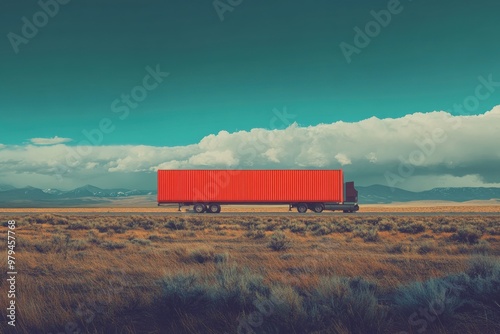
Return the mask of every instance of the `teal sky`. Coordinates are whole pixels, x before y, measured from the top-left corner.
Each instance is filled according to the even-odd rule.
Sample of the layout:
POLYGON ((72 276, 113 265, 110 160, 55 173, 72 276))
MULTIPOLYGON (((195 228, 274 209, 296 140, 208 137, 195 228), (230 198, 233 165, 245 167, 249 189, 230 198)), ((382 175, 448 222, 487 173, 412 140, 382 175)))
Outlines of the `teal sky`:
MULTIPOLYGON (((354 54, 349 65, 338 46, 342 42, 353 44, 355 26, 362 27, 373 19, 369 12, 387 8, 387 1, 334 1, 330 0, 304 1, 244 1, 220 20, 211 1, 182 0, 168 1, 72 1, 60 9, 28 44, 19 44, 19 54, 15 53, 7 35, 11 32, 21 35, 22 16, 30 18, 41 8, 35 1, 23 2, 4 0, 0 6, 0 26, 3 37, 0 47, 0 82, 1 144, 20 145, 35 137, 49 138, 56 135, 73 139, 72 145, 84 139, 82 131, 96 128, 102 118, 110 118, 117 129, 104 137, 102 145, 124 144, 166 146, 191 144, 212 133, 270 127, 274 109, 286 109, 300 126, 339 121, 356 121, 371 117, 397 117, 419 111, 448 110, 474 92, 478 75, 500 77, 499 2, 491 0, 469 2, 419 0, 401 2, 403 9, 360 54, 354 54), (147 73, 145 67, 158 65, 171 75, 122 121, 111 109, 112 102, 141 83, 147 73)), ((476 114, 489 110, 499 101, 491 99, 481 102, 476 114)))

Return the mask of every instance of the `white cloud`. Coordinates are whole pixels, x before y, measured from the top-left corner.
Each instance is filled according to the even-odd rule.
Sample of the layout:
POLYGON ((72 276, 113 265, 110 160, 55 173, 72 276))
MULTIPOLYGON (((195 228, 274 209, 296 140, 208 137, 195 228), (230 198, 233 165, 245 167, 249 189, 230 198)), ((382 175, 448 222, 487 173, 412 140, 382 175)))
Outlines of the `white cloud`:
POLYGON ((371 152, 367 154, 366 157, 367 158, 369 162, 374 163, 378 162, 377 161, 377 156, 375 152, 371 152))
POLYGON ((352 161, 345 155, 346 154, 340 153, 336 155, 335 154, 335 159, 343 166, 352 164, 352 161))
POLYGON ((227 149, 223 151, 216 150, 212 151, 208 151, 197 154, 189 158, 189 165, 194 166, 220 167, 229 167, 237 165, 238 161, 234 156, 234 151, 227 149))
POLYGON ((117 180, 118 184, 136 179, 148 180, 150 188, 155 188, 155 170, 160 169, 186 169, 221 168, 268 169, 319 168, 344 169, 347 180, 354 180, 362 184, 387 184, 386 176, 388 172, 399 177, 397 187, 433 187, 437 179, 441 180, 439 184, 452 186, 456 180, 467 180, 468 184, 484 185, 500 183, 500 145, 500 105, 491 111, 479 116, 453 116, 445 112, 417 113, 394 119, 379 119, 374 117, 355 123, 339 122, 306 127, 300 127, 295 123, 283 130, 255 129, 230 133, 224 131, 204 137, 198 144, 177 147, 131 146, 68 146, 64 144, 50 145, 68 139, 56 137, 35 142, 48 145, 3 146, 0 162, 0 183, 25 182, 38 178, 47 181, 52 179, 56 187, 61 178, 68 183, 83 184, 90 183, 94 180, 117 180))
POLYGON ((62 138, 60 137, 56 136, 52 138, 34 138, 30 139, 31 143, 35 144, 36 145, 51 145, 60 144, 72 141, 72 139, 70 138, 62 138))

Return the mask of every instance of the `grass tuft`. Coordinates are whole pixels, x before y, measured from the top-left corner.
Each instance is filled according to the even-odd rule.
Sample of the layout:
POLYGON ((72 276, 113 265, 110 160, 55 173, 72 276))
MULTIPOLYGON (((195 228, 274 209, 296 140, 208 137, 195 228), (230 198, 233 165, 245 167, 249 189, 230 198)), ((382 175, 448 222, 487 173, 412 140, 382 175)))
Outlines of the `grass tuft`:
POLYGON ((283 232, 279 231, 272 233, 270 242, 268 243, 268 247, 275 251, 284 251, 288 249, 292 246, 292 242, 291 241, 283 232))

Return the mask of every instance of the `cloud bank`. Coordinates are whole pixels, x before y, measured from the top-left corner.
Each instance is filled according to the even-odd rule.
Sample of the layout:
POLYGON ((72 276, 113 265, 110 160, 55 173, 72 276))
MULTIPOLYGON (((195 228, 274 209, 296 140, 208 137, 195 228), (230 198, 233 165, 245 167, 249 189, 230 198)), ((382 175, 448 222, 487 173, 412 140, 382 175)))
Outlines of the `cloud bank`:
POLYGON ((155 170, 160 169, 200 169, 223 168, 262 169, 344 169, 347 179, 354 180, 359 184, 383 184, 415 190, 431 188, 435 186, 475 186, 500 184, 500 105, 485 114, 470 116, 454 116, 446 112, 417 113, 398 118, 379 119, 374 117, 354 123, 338 122, 305 127, 301 127, 295 123, 283 130, 257 129, 232 133, 224 131, 206 136, 197 144, 175 147, 133 146, 72 146, 64 144, 69 138, 34 138, 31 144, 20 146, 0 146, 0 183, 30 184, 34 186, 45 186, 66 188, 91 183, 102 186, 155 188, 155 170))
POLYGON ((57 136, 56 136, 52 138, 34 138, 30 139, 30 142, 36 145, 52 145, 64 143, 72 141, 72 139, 70 138, 61 138, 57 136))

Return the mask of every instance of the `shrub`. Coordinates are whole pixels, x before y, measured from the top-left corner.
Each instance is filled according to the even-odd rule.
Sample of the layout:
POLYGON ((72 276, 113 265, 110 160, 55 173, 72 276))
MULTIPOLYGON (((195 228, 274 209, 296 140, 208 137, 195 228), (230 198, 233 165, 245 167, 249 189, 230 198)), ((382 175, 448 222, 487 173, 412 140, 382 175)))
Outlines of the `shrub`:
POLYGON ((69 224, 68 220, 64 217, 59 216, 50 214, 41 214, 43 215, 39 215, 34 218, 34 222, 38 224, 44 224, 44 223, 52 225, 67 225, 69 224))
POLYGON ((433 244, 429 242, 423 242, 417 249, 417 253, 421 254, 423 255, 434 251, 435 248, 433 244))
POLYGON ((304 233, 306 230, 306 226, 303 224, 298 222, 294 222, 290 227, 290 231, 294 233, 304 233))
POLYGON ((88 224, 79 221, 77 222, 69 223, 69 225, 67 227, 68 230, 87 230, 91 229, 91 226, 88 224))
POLYGON ((150 230, 154 228, 155 224, 153 221, 149 220, 141 220, 139 223, 139 227, 143 228, 145 230, 150 230))
POLYGON ((148 236, 148 240, 152 241, 153 242, 157 242, 172 241, 173 239, 169 234, 163 235, 164 236, 155 233, 148 236))
POLYGON ((55 251, 61 251, 66 250, 70 243, 72 242, 71 237, 69 234, 65 234, 64 237, 59 235, 56 235, 52 237, 51 242, 53 247, 55 251))
POLYGON ((404 224, 400 226, 399 225, 398 231, 402 233, 415 234, 420 233, 425 231, 426 229, 425 225, 421 222, 408 222, 404 224))
POLYGON ((457 312, 478 313, 484 313, 484 317, 494 322, 499 320, 496 301, 500 298, 500 263, 493 258, 480 256, 471 258, 467 272, 440 278, 435 278, 425 282, 418 282, 398 288, 394 296, 394 309, 396 313, 407 317, 422 308, 434 309, 440 311, 431 313, 432 316, 439 316, 439 321, 435 322, 445 325, 453 323, 455 318, 459 319, 461 315, 457 312))
POLYGON ((190 250, 189 252, 185 252, 179 253, 181 260, 182 261, 188 263, 199 263, 201 264, 210 261, 214 260, 214 254, 213 249, 206 247, 201 247, 203 248, 198 248, 190 250))
POLYGON ((204 220, 200 218, 192 218, 188 221, 193 225, 199 227, 203 227, 205 224, 205 220, 204 220))
POLYGON ((166 228, 173 230, 185 230, 186 228, 186 223, 184 220, 180 220, 176 221, 172 220, 170 221, 169 221, 163 226, 166 228))
POLYGON ((484 256, 477 256, 470 259, 468 268, 466 271, 467 275, 474 278, 479 277, 485 278, 488 277, 493 276, 496 274, 500 274, 500 265, 498 261, 496 261, 492 258, 484 256))
POLYGON ((445 225, 441 225, 443 226, 439 226, 438 231, 448 233, 452 233, 457 231, 457 227, 455 226, 445 225))
POLYGON ((52 250, 52 244, 48 241, 41 241, 43 242, 35 243, 33 245, 35 249, 35 250, 41 253, 47 253, 52 250))
MULTIPOLYGON (((251 314, 261 313, 260 319, 266 319, 253 328, 258 333, 371 333, 376 334, 395 332, 393 325, 410 324, 408 320, 424 319, 428 332, 436 332, 431 328, 435 325, 453 329, 454 321, 462 319, 464 311, 482 314, 492 323, 499 319, 496 302, 500 293, 500 265, 494 259, 481 257, 471 260, 471 266, 466 273, 414 283, 398 287, 394 290, 380 289, 375 284, 360 278, 349 278, 333 276, 321 276, 315 284, 303 286, 292 286, 279 282, 264 281, 262 276, 254 274, 245 268, 241 269, 224 261, 215 265, 215 272, 203 273, 196 272, 176 274, 166 277, 160 282, 162 293, 156 296, 151 308, 157 315, 157 320, 171 326, 177 325, 178 332, 202 333, 209 326, 215 332, 230 332, 225 319, 232 323, 236 318, 240 324, 251 318, 251 314), (184 321, 191 318, 189 324, 184 321)), ((423 328, 419 325, 413 331, 423 328)))
POLYGON ((179 232, 181 237, 187 238, 192 237, 196 237, 196 233, 193 231, 183 231, 179 232))
POLYGON ((89 245, 88 244, 86 241, 80 239, 78 240, 72 240, 69 245, 70 248, 77 251, 81 251, 87 249, 89 245))
POLYGON ((270 223, 268 219, 268 224, 265 224, 265 230, 268 231, 272 231, 276 230, 276 229, 279 225, 279 223, 273 221, 271 222, 270 223))
POLYGON ((378 231, 376 227, 374 227, 368 230, 362 229, 358 227, 353 233, 354 236, 362 238, 365 242, 376 242, 380 240, 380 235, 379 237, 378 231))
POLYGON ((229 264, 218 264, 215 273, 203 276, 195 272, 178 274, 166 277, 161 282, 162 294, 154 299, 154 308, 158 313, 159 319, 166 319, 165 314, 169 315, 167 322, 181 314, 193 314, 199 317, 213 314, 213 310, 224 313, 249 310, 255 309, 252 303, 258 295, 266 296, 270 295, 270 289, 264 285, 262 276, 253 274, 246 268, 241 269, 229 264))
POLYGON ((40 242, 34 243, 33 246, 35 250, 41 253, 55 252, 56 253, 63 253, 66 258, 67 251, 72 248, 70 245, 76 241, 72 240, 69 234, 67 234, 63 237, 59 235, 55 235, 49 240, 44 240, 40 242))
POLYGON ((124 243, 109 241, 105 241, 101 243, 100 242, 100 246, 108 250, 122 249, 126 247, 126 244, 124 243))
POLYGON ((462 228, 457 231, 457 233, 453 234, 450 238, 451 240, 463 243, 474 244, 478 242, 482 235, 482 232, 478 230, 469 228, 462 228))
POLYGON ((152 234, 148 236, 148 240, 152 241, 153 242, 160 242, 164 240, 160 235, 156 234, 152 234))
POLYGON ((108 226, 104 225, 97 225, 95 226, 97 230, 101 233, 104 233, 108 231, 108 226))
POLYGON ((333 232, 343 233, 348 232, 352 232, 353 230, 353 225, 349 222, 343 221, 339 221, 341 222, 331 224, 330 226, 333 232))
POLYGON ((486 229, 486 232, 491 235, 493 236, 500 235, 500 227, 496 226, 498 227, 493 227, 486 229))
POLYGON ((263 230, 257 229, 251 229, 244 233, 245 237, 249 238, 258 239, 263 238, 265 237, 265 233, 263 230))
POLYGON ((491 250, 491 246, 489 242, 485 240, 480 240, 477 244, 473 246, 472 252, 475 253, 484 255, 488 254, 491 250))
POLYGON ((109 226, 109 229, 114 231, 114 232, 118 234, 122 234, 126 232, 126 228, 122 227, 124 226, 118 225, 113 225, 109 226))
POLYGON ((87 238, 88 242, 95 244, 100 244, 102 241, 102 239, 100 239, 96 232, 91 230, 91 231, 88 232, 88 236, 87 238))
POLYGON ((323 225, 319 223, 307 222, 306 221, 306 225, 309 230, 314 232, 315 231, 325 226, 323 226, 323 225))
POLYGON ((376 228, 372 228, 363 236, 363 240, 366 242, 378 242, 380 239, 380 237, 376 228))
POLYGON ((151 240, 139 238, 133 238, 129 240, 132 243, 142 246, 147 246, 151 244, 151 240))
POLYGON ((386 251, 389 253, 394 254, 399 254, 403 253, 403 245, 402 243, 398 243, 398 244, 391 245, 386 247, 386 251))
POLYGON ((393 307, 394 313, 404 319, 409 319, 411 315, 416 313, 421 309, 425 309, 430 310, 432 316, 439 316, 439 323, 444 323, 451 322, 456 311, 462 304, 462 299, 459 292, 460 287, 452 283, 445 279, 439 278, 435 278, 424 282, 416 282, 397 288, 393 296, 393 307), (440 310, 439 314, 437 314, 432 310, 440 310))
POLYGON ((115 233, 122 234, 126 232, 126 228, 120 225, 112 224, 114 225, 97 225, 96 228, 97 228, 99 232, 103 233, 111 231, 115 233))
POLYGON ((187 274, 179 274, 164 278, 161 283, 163 292, 160 297, 155 300, 155 309, 165 311, 160 313, 175 315, 180 311, 188 313, 191 312, 193 313, 203 311, 207 306, 209 300, 207 288, 204 284, 198 283, 201 279, 199 275, 200 274, 191 273, 187 274))
POLYGON ((243 220, 239 221, 239 225, 244 228, 247 229, 255 229, 257 225, 258 225, 262 222, 261 221, 259 218, 253 217, 254 218, 250 218, 243 220))
POLYGON ((382 219, 379 223, 378 225, 378 229, 381 231, 391 231, 395 229, 397 225, 392 221, 387 219, 382 219))
POLYGON ((329 227, 325 226, 318 226, 320 227, 314 230, 313 230, 312 234, 316 236, 320 236, 327 235, 332 233, 332 231, 329 227))
POLYGON ((332 328, 334 324, 343 328, 343 333, 378 333, 385 332, 384 328, 384 324, 387 320, 387 313, 384 308, 379 305, 378 299, 376 294, 377 290, 376 285, 360 278, 347 278, 334 276, 321 278, 319 284, 309 292, 310 296, 303 304, 306 317, 305 321, 309 324, 307 332, 324 328, 332 328))
POLYGON ((275 232, 271 235, 271 239, 268 245, 268 247, 275 251, 283 251, 289 249, 291 246, 291 242, 286 236, 283 232, 277 231, 279 232, 275 232))

